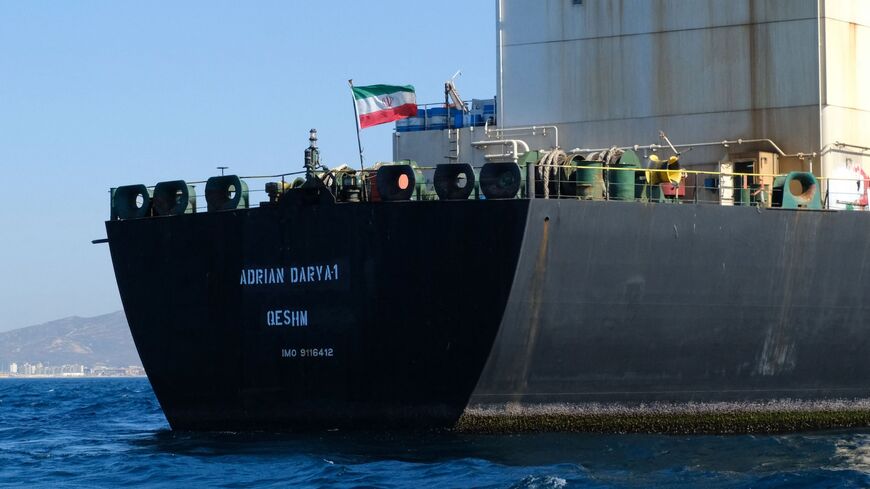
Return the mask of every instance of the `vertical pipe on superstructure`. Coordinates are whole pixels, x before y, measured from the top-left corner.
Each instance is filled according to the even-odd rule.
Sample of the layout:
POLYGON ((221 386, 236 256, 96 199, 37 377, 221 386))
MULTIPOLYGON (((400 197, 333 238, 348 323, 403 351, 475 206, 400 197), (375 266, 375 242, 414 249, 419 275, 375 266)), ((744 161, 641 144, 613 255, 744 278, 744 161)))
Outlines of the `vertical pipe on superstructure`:
MULTIPOLYGON (((817 23, 818 73, 818 95, 819 103, 818 107, 819 115, 819 148, 825 147, 823 124, 823 95, 826 91, 823 87, 825 74, 823 72, 823 60, 822 56, 824 47, 823 44, 824 27, 823 10, 822 3, 826 0, 817 0, 817 23)), ((824 169, 823 160, 825 157, 820 150, 819 162, 820 164, 820 176, 823 176, 824 169)), ((810 158, 810 173, 813 173, 813 158, 810 158)))
POLYGON ((503 84, 504 80, 503 71, 503 0, 496 0, 497 18, 497 65, 498 75, 497 98, 497 106, 496 123, 497 127, 505 127, 504 120, 504 93, 503 84))

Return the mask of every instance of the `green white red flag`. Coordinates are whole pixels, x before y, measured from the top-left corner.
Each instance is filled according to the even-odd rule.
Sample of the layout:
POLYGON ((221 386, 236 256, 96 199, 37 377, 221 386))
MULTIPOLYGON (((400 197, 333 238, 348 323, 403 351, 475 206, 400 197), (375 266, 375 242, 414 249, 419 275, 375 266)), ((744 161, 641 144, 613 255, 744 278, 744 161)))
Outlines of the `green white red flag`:
POLYGON ((416 97, 414 87, 410 85, 401 86, 385 85, 371 85, 367 86, 353 86, 352 89, 359 119, 359 128, 365 128, 417 115, 416 97))

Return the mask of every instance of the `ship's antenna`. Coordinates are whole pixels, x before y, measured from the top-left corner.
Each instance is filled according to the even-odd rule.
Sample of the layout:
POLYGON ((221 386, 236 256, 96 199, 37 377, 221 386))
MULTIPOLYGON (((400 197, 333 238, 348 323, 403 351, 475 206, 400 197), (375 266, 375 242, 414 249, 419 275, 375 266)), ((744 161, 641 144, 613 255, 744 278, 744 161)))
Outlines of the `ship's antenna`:
POLYGON ((306 182, 310 182, 316 178, 315 170, 319 165, 319 152, 317 146, 317 131, 313 127, 309 132, 309 146, 304 153, 304 166, 306 174, 306 182))
POLYGON ((445 82, 445 104, 449 110, 451 107, 466 113, 468 110, 460 96, 454 82, 457 77, 461 76, 461 70, 457 70, 449 80, 445 82))
POLYGON ((230 167, 227 166, 219 166, 215 168, 219 169, 221 172, 221 176, 224 176, 224 171, 230 167))

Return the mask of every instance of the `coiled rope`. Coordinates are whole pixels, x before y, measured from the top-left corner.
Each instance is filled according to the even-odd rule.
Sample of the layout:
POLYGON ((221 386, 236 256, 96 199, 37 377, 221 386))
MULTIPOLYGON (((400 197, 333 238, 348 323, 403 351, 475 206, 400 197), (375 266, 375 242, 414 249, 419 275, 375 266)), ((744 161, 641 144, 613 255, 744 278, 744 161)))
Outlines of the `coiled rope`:
POLYGON ((566 165, 569 160, 568 155, 562 150, 557 148, 550 151, 542 151, 541 156, 536 164, 536 178, 542 181, 544 198, 549 198, 549 184, 551 176, 559 180, 558 174, 562 167, 566 165))

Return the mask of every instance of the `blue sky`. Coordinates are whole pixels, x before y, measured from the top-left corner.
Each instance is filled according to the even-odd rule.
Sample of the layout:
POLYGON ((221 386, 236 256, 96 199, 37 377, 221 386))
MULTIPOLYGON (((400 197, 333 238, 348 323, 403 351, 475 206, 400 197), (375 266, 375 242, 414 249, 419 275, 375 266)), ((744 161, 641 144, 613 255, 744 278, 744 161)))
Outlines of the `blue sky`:
MULTIPOLYGON (((495 90, 495 39, 494 2, 488 0, 423 2, 388 0, 375 2, 335 1, 296 2, 150 1, 6 1, 0 2, 0 169, 5 177, 0 202, 0 331, 74 315, 90 316, 121 309, 107 245, 92 245, 89 240, 105 237, 103 223, 108 215, 108 188, 119 185, 177 179, 200 180, 216 174, 215 166, 226 165, 237 174, 269 174, 300 170, 309 128, 318 128, 323 162, 330 166, 358 161, 348 77, 359 83, 415 84, 419 103, 441 101, 444 81, 461 68, 458 86, 465 99, 493 97, 495 90)), ((390 159, 392 124, 363 131, 363 144, 368 162, 390 159)))

